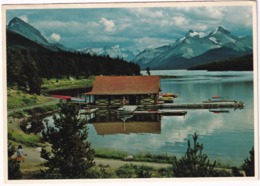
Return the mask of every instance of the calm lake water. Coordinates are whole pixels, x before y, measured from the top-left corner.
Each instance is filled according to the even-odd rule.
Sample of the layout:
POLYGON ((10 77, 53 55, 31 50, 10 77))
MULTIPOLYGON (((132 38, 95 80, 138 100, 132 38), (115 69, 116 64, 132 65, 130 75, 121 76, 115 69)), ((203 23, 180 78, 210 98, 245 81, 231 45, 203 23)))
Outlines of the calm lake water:
POLYGON ((112 148, 117 150, 126 151, 132 154, 143 152, 150 152, 156 154, 164 154, 185 155, 188 140, 192 140, 192 136, 195 132, 199 135, 198 142, 204 144, 204 153, 208 154, 211 160, 219 160, 223 163, 227 163, 231 165, 241 165, 245 158, 249 156, 249 152, 254 144, 254 123, 253 92, 253 72, 217 72, 195 71, 183 71, 185 70, 173 71, 151 71, 151 75, 171 75, 178 76, 174 78, 161 79, 161 88, 163 92, 178 93, 179 97, 175 99, 175 103, 197 103, 204 100, 208 100, 211 96, 218 95, 228 99, 242 101, 245 105, 245 109, 239 110, 229 109, 229 113, 225 113, 215 114, 206 109, 194 110, 186 110, 189 112, 184 116, 164 116, 149 122, 149 119, 143 119, 130 118, 125 121, 125 126, 121 120, 107 123, 103 122, 92 123, 88 124, 89 130, 89 140, 92 144, 94 148, 112 148), (138 123, 141 123, 139 131, 132 128, 138 127, 138 123), (120 133, 118 126, 122 128, 120 133), (118 128, 113 131, 113 127, 118 128))
POLYGON ((95 118, 89 121, 88 127, 89 129, 89 136, 88 140, 92 143, 92 147, 96 149, 103 148, 107 148, 129 152, 129 154, 137 154, 141 152, 149 152, 153 154, 166 154, 180 156, 185 154, 188 140, 192 140, 192 136, 195 132, 199 135, 198 142, 204 144, 204 151, 209 157, 211 161, 217 160, 224 164, 239 166, 243 163, 244 159, 249 156, 249 152, 254 145, 254 123, 253 72, 220 72, 190 71, 180 70, 176 71, 170 70, 162 71, 151 71, 151 75, 164 75, 177 76, 174 78, 161 78, 161 88, 163 92, 177 93, 180 96, 173 101, 176 103, 199 103, 216 95, 220 96, 225 99, 242 101, 245 105, 245 109, 239 110, 229 109, 229 112, 216 114, 206 109, 187 109, 188 113, 184 116, 164 116, 160 117, 152 116, 135 116, 127 118, 117 118, 116 116, 108 114, 106 111, 97 113, 95 118))

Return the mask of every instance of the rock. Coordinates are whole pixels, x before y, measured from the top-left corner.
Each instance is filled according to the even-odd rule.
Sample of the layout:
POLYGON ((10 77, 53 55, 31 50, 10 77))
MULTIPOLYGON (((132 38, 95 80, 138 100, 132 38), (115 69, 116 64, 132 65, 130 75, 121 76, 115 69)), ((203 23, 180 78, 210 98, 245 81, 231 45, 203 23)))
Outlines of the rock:
POLYGON ((123 159, 126 161, 132 161, 134 159, 133 155, 130 155, 126 157, 123 159))

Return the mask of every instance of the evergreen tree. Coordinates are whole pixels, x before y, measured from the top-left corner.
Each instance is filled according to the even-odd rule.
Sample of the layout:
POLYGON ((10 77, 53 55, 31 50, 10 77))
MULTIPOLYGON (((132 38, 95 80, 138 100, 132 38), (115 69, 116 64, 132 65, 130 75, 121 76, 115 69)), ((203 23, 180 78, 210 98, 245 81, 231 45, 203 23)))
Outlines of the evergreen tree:
POLYGON ((18 162, 14 159, 11 158, 11 157, 15 152, 15 148, 9 141, 8 146, 8 179, 12 180, 16 179, 20 179, 22 178, 22 174, 20 170, 20 166, 19 162, 18 162))
POLYGON ((249 153, 250 153, 250 157, 245 159, 244 161, 244 165, 243 163, 242 167, 246 174, 246 176, 255 176, 255 168, 254 153, 254 147, 252 147, 252 148, 249 153))
POLYGON ((26 56, 26 57, 23 63, 22 69, 22 73, 25 77, 25 82, 27 82, 27 85, 29 89, 29 92, 32 93, 40 94, 42 81, 39 75, 38 68, 35 62, 28 52, 26 51, 24 51, 24 56, 26 56))
POLYGON ((54 127, 47 127, 47 131, 43 133, 43 138, 50 143, 52 148, 51 152, 47 152, 44 148, 41 154, 42 157, 48 161, 44 164, 49 168, 45 173, 45 178, 86 178, 90 177, 89 169, 95 165, 94 158, 94 151, 91 147, 91 144, 87 140, 88 134, 88 130, 86 124, 86 120, 78 118, 78 107, 74 104, 60 102, 60 110, 58 114, 53 116, 54 122, 54 127))
POLYGON ((212 165, 210 162, 207 155, 203 154, 202 155, 203 145, 198 143, 197 142, 198 137, 196 133, 194 133, 193 138, 194 143, 193 148, 191 147, 189 139, 188 142, 188 147, 185 156, 178 160, 176 158, 173 163, 173 170, 174 176, 179 177, 205 177, 216 176, 217 173, 214 170, 214 168, 216 163, 215 161, 212 165))

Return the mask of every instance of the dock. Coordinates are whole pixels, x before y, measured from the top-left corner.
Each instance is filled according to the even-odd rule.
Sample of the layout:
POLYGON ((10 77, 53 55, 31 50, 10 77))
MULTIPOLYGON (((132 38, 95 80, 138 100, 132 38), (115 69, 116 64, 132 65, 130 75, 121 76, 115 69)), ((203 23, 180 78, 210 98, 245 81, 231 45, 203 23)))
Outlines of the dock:
POLYGON ((183 115, 187 114, 187 111, 183 110, 178 110, 164 109, 148 110, 137 110, 138 106, 134 105, 125 105, 117 110, 119 116, 120 115, 130 115, 147 114, 164 115, 183 115))
POLYGON ((134 115, 139 114, 152 114, 163 115, 167 116, 165 115, 171 116, 169 115, 174 115, 179 116, 188 114, 187 113, 187 111, 185 110, 170 110, 166 109, 164 110, 148 110, 134 111, 133 113, 134 115))
POLYGON ((182 104, 175 103, 169 104, 163 103, 165 104, 160 104, 156 105, 156 108, 161 109, 205 109, 222 108, 227 108, 242 109, 244 108, 244 104, 241 102, 205 102, 207 103, 204 102, 200 103, 180 103, 182 104))

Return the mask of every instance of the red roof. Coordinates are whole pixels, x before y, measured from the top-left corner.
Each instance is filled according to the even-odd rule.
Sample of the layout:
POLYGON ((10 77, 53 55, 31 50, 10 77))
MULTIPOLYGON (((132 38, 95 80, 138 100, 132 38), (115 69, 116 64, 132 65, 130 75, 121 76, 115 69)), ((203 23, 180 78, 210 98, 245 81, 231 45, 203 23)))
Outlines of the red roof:
POLYGON ((93 87, 92 91, 87 93, 87 94, 92 95, 122 95, 141 94, 155 94, 159 93, 160 85, 160 77, 158 76, 96 76, 93 86, 93 87))

